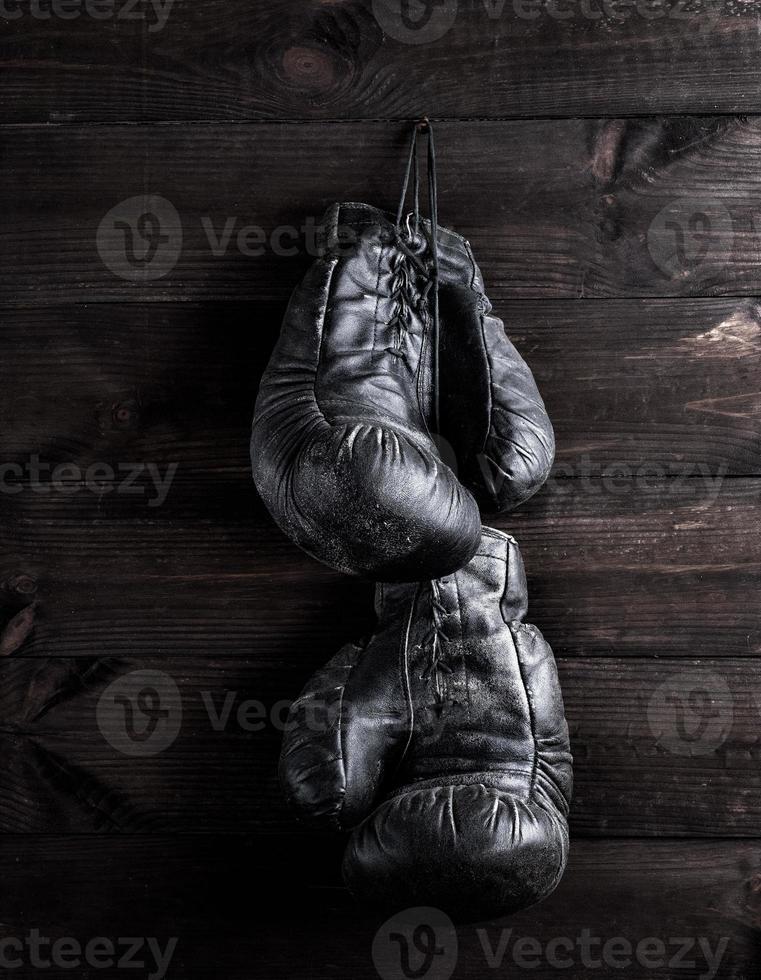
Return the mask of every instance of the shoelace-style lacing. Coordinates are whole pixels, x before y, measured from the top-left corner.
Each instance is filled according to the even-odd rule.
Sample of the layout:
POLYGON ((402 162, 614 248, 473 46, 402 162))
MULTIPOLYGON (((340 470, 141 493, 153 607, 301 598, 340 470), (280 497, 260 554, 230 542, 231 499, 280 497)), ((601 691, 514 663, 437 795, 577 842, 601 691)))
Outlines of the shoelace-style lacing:
POLYGON ((420 288, 419 312, 427 320, 430 295, 430 311, 432 364, 433 426, 435 432, 439 433, 439 361, 438 246, 438 195, 435 148, 432 126, 427 118, 415 125, 413 130, 404 181, 395 223, 395 242, 409 264, 402 258, 395 272, 399 277, 399 289, 393 293, 397 302, 391 324, 397 329, 393 345, 386 350, 395 357, 404 356, 403 346, 409 324, 409 310, 414 301, 412 290, 412 265, 420 273, 422 282, 414 284, 420 288), (419 199, 420 179, 417 144, 418 136, 423 133, 428 137, 428 166, 427 170, 429 205, 429 215, 431 230, 428 247, 432 261, 428 264, 410 247, 420 233, 420 212, 419 199), (403 224, 404 208, 411 178, 413 178, 413 212, 403 224), (414 218, 414 227, 410 228, 410 217, 414 218))
POLYGON ((452 673, 452 668, 444 658, 446 651, 447 639, 443 629, 442 618, 447 615, 447 611, 442 603, 438 584, 435 580, 431 582, 430 603, 431 622, 429 631, 426 635, 421 646, 427 647, 430 653, 430 659, 420 679, 433 678, 435 702, 438 706, 442 706, 447 701, 444 694, 443 675, 452 673))

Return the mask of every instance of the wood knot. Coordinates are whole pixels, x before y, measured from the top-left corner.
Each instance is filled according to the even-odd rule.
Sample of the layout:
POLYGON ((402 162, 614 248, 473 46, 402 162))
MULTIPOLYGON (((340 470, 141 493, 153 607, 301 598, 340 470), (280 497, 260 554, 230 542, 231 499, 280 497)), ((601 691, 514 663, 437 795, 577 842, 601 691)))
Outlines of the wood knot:
POLYGON ((0 657, 6 657, 12 655, 23 645, 30 635, 35 625, 35 615, 37 607, 37 602, 33 601, 14 616, 0 631, 0 657))
POLYGON ((118 402, 112 406, 111 416, 114 427, 120 429, 127 429, 134 428, 138 421, 139 413, 137 402, 133 400, 118 402))
POLYGON ((29 575, 24 573, 20 573, 12 576, 7 582, 6 585, 8 591, 22 597, 27 598, 37 593, 38 585, 35 579, 29 575))
POLYGON ((606 185, 612 182, 620 171, 622 164, 622 157, 627 125, 626 120, 613 120, 604 124, 597 134, 594 145, 591 162, 591 171, 594 178, 602 184, 606 185))
POLYGON ((323 49, 309 46, 299 45, 288 48, 283 54, 282 61, 283 70, 286 80, 296 87, 322 93, 330 91, 335 88, 337 81, 337 66, 330 53, 323 49))

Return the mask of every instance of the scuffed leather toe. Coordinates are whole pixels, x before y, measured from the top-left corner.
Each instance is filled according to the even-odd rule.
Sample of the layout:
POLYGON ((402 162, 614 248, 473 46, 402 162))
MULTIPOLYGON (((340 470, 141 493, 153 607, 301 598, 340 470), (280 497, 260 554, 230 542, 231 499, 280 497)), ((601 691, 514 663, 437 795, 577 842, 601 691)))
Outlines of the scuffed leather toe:
POLYGON ((341 571, 363 575, 378 581, 425 579, 447 574, 467 564, 477 550, 481 536, 480 513, 474 498, 461 486, 452 471, 435 456, 432 448, 391 427, 359 423, 346 423, 325 432, 308 446, 294 467, 289 490, 289 506, 299 519, 292 521, 292 533, 303 548, 341 571))
POLYGON ((344 878, 352 893, 361 900, 389 911, 420 905, 434 905, 459 921, 472 921, 501 916, 532 905, 552 893, 562 874, 568 854, 568 837, 565 819, 540 807, 482 785, 458 785, 410 791, 386 802, 353 833, 344 858, 344 878))

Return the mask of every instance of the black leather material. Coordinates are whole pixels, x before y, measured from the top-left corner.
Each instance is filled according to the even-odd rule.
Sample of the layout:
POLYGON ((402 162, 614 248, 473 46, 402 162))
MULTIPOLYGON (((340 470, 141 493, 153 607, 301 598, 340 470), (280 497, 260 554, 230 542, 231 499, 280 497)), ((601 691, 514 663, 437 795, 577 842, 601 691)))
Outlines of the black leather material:
POLYGON ((251 454, 254 479, 266 506, 283 531, 312 556, 342 571, 384 581, 414 581, 436 578, 463 566, 477 550, 480 534, 479 500, 487 509, 506 510, 527 498, 546 478, 553 455, 552 429, 528 368, 504 336, 502 322, 490 315, 481 277, 465 240, 441 227, 438 231, 440 318, 439 373, 434 377, 431 337, 432 268, 429 243, 430 225, 423 221, 420 232, 398 231, 392 219, 366 204, 334 205, 325 219, 327 246, 292 297, 277 344, 261 382, 252 431, 251 454), (434 385, 440 393, 442 432, 436 434, 434 420, 434 385))
POLYGON ((311 679, 291 709, 280 764, 281 781, 288 798, 306 819, 353 831, 344 857, 344 877, 353 894, 365 901, 389 909, 432 905, 463 921, 498 916, 531 905, 552 891, 562 874, 568 851, 567 815, 572 783, 567 725, 552 651, 537 629, 524 623, 526 587, 522 560, 514 538, 484 527, 477 554, 466 567, 442 579, 417 585, 378 585, 376 600, 378 625, 366 645, 348 645, 311 679))
POLYGON ((503 321, 493 315, 491 305, 484 292, 483 280, 468 243, 462 242, 469 259, 469 285, 459 277, 443 277, 439 294, 441 322, 440 368, 441 428, 457 459, 459 480, 473 492, 485 513, 505 513, 527 500, 546 480, 554 459, 554 433, 531 371, 507 337, 503 321))

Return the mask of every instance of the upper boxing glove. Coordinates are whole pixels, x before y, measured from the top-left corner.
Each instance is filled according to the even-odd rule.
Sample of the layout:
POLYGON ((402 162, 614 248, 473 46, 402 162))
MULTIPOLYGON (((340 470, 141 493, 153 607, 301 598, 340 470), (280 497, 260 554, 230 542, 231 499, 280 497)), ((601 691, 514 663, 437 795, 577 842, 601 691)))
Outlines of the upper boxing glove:
POLYGON ((568 734, 554 658, 538 630, 522 622, 527 603, 523 564, 514 538, 485 527, 477 554, 466 567, 443 579, 417 585, 377 586, 378 626, 367 644, 347 646, 312 678, 291 708, 279 766, 286 796, 304 817, 340 828, 354 828, 344 857, 344 878, 355 896, 390 910, 413 906, 437 906, 462 921, 502 915, 532 904, 552 892, 562 873, 568 852, 567 817, 572 781, 568 734))
POLYGON ((441 458, 429 428, 432 393, 428 301, 431 279, 423 258, 424 240, 405 242, 389 218, 365 205, 335 205, 326 218, 328 249, 313 265, 291 299, 279 340, 263 377, 256 404, 251 443, 253 474, 259 493, 280 527, 308 553, 343 572, 364 574, 377 580, 420 580, 446 574, 467 562, 479 545, 480 519, 477 503, 441 458), (339 244, 339 226, 345 243, 350 228, 355 234, 351 244, 339 244))
MULTIPOLYGON (((528 498, 547 477, 554 453, 553 431, 530 371, 505 336, 502 322, 492 316, 469 245, 461 236, 438 226, 434 191, 431 198, 431 221, 422 221, 417 212, 401 221, 401 206, 395 221, 376 208, 360 204, 333 205, 325 219, 325 255, 316 261, 291 299, 279 340, 261 382, 252 431, 251 452, 254 479, 266 506, 286 534, 313 556, 347 573, 363 574, 380 581, 414 581, 438 577, 466 564, 478 545, 481 518, 473 492, 486 510, 503 512, 528 498)), ((433 155, 428 169, 435 188, 433 155)))

